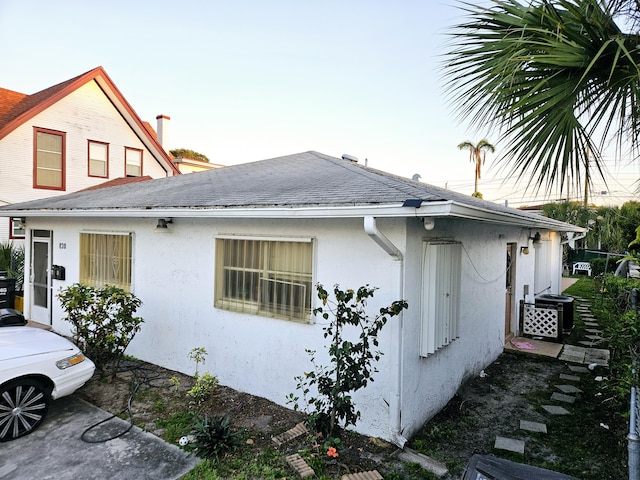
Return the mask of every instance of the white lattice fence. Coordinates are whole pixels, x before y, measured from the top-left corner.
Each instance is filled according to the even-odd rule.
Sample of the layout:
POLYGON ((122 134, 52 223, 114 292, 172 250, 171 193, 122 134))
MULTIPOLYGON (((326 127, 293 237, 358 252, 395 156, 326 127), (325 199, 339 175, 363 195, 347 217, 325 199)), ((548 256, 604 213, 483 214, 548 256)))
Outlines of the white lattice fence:
POLYGON ((561 338, 561 324, 562 326, 561 310, 554 307, 537 307, 533 304, 523 303, 522 333, 529 336, 551 338, 555 340, 561 338))

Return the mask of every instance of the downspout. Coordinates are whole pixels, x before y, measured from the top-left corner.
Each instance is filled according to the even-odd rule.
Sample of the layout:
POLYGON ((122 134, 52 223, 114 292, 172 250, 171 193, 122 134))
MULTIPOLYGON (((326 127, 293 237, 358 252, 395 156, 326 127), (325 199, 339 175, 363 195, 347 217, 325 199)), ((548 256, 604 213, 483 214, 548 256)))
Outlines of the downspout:
MULTIPOLYGON (((393 365, 390 371, 395 372, 395 392, 392 392, 389 405, 392 428, 392 441, 402 449, 408 440, 402 434, 402 421, 401 417, 403 374, 403 312, 398 315, 392 335, 392 345, 396 345, 396 351, 392 358, 393 365)), ((393 300, 404 300, 403 280, 404 276, 404 260, 402 252, 382 233, 377 229, 375 216, 364 216, 364 230, 393 260, 393 273, 396 278, 393 300)))

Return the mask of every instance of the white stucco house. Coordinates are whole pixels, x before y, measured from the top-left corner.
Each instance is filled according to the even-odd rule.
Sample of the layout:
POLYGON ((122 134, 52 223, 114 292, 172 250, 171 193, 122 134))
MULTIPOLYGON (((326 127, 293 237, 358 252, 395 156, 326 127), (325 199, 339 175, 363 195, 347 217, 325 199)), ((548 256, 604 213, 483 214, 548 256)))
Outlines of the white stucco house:
POLYGON ((357 431, 402 444, 447 403, 463 381, 477 374, 501 354, 506 340, 517 331, 518 299, 532 300, 537 291, 559 293, 561 276, 561 232, 581 230, 577 227, 421 183, 313 151, 212 170, 0 207, 0 215, 25 217, 28 266, 46 263, 49 276, 47 291, 25 288, 25 315, 62 333, 70 333, 55 295, 62 288, 78 281, 89 284, 114 283, 131 290, 142 300, 143 327, 130 346, 130 355, 192 375, 194 368, 187 355, 195 347, 205 347, 210 354, 204 368, 218 376, 222 384, 284 404, 287 393, 295 392, 295 377, 311 367, 305 349, 326 351, 321 322, 310 313, 317 304, 314 284, 354 289, 366 284, 379 288, 369 305, 372 315, 395 300, 405 299, 410 307, 398 318, 391 319, 379 336, 382 355, 374 382, 353 397, 362 414, 357 431))
MULTIPOLYGON (((160 178, 180 173, 160 143, 161 139, 149 124, 142 121, 101 66, 33 94, 25 94, 0 87, 0 205, 4 205, 65 194, 123 178, 160 178)), ((21 217, 0 218, 0 242, 12 241, 21 243, 25 237, 21 217)), ((163 127, 168 117, 161 115, 157 117, 159 127, 163 127)))

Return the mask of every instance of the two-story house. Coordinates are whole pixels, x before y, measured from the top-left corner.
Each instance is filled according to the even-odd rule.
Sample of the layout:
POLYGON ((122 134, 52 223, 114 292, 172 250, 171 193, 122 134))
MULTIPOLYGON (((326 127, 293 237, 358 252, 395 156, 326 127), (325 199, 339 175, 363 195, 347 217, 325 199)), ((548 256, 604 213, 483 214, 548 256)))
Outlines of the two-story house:
MULTIPOLYGON (((54 196, 94 187, 107 182, 120 183, 146 178, 158 178, 180 174, 179 170, 165 151, 150 125, 142 121, 102 67, 97 67, 83 74, 30 95, 0 88, 0 206, 54 196)), ((24 226, 21 218, 0 218, 0 243, 9 240, 21 242, 24 237, 24 226)))

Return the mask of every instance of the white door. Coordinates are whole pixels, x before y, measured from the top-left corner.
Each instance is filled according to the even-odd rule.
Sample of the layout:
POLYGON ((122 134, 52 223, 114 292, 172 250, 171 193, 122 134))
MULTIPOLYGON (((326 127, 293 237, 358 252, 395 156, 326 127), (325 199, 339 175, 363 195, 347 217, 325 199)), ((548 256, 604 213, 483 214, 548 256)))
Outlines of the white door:
POLYGON ((51 231, 35 230, 32 233, 31 249, 30 282, 31 294, 30 319, 36 322, 49 325, 51 324, 51 271, 50 267, 51 257, 51 231))

